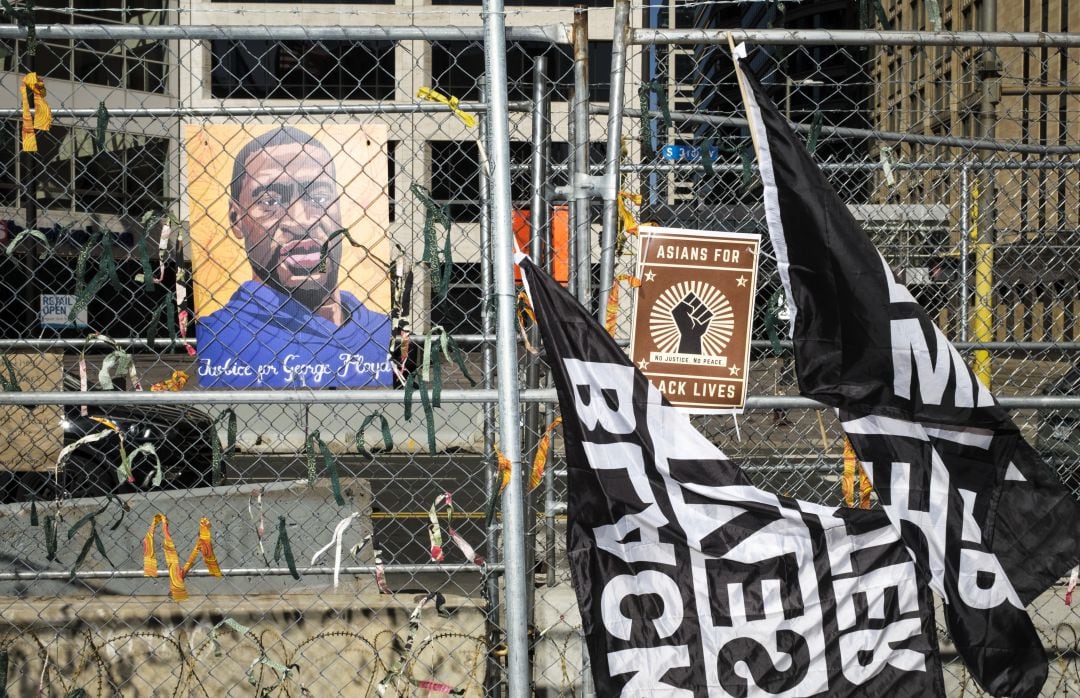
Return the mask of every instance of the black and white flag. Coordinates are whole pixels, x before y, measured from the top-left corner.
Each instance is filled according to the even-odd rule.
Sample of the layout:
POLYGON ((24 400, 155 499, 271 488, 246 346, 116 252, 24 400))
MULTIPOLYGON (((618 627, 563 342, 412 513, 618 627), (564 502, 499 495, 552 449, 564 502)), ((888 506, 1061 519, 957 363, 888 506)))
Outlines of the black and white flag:
POLYGON ((596 320, 556 282, 523 257, 520 264, 558 391, 568 466, 568 554, 598 695, 643 698, 876 696, 932 698, 945 695, 926 575, 917 568, 885 513, 879 510, 833 509, 761 491, 646 380, 596 320))
POLYGON ((834 407, 884 507, 932 588, 945 599, 945 617, 958 650, 977 680, 994 695, 1036 696, 1047 675, 1046 657, 1024 606, 1058 580, 1080 559, 1080 506, 1021 436, 1018 429, 907 290, 894 275, 745 64, 740 46, 735 59, 763 181, 766 217, 788 304, 800 393, 834 407))

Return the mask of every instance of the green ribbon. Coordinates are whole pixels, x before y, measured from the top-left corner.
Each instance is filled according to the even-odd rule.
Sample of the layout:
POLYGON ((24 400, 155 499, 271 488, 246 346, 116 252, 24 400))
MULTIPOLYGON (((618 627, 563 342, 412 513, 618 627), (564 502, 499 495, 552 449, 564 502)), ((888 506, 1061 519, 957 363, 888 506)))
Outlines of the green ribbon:
POLYGON ((46 559, 49 561, 57 561, 57 532, 53 517, 47 514, 44 519, 44 528, 46 543, 46 559))
POLYGON ((140 276, 143 283, 144 290, 148 291, 152 291, 154 287, 154 272, 151 261, 148 246, 148 228, 144 227, 139 239, 138 248, 142 272, 137 276, 140 276))
POLYGON ((748 189, 752 185, 753 179, 753 171, 752 167, 753 161, 753 150, 749 146, 739 151, 742 166, 741 183, 743 188, 748 189))
POLYGON ((429 453, 433 456, 436 452, 435 429, 434 424, 434 413, 423 381, 419 373, 414 372, 406 379, 404 399, 404 416, 407 421, 411 421, 412 413, 412 396, 413 390, 418 389, 426 421, 428 446, 429 453))
POLYGON ((85 688, 79 687, 73 689, 66 694, 64 698, 87 698, 87 694, 85 688))
POLYGON ((155 488, 161 485, 163 477, 162 466, 154 443, 144 443, 129 452, 124 447, 121 439, 121 463, 117 468, 117 473, 120 484, 133 480, 132 462, 136 455, 143 454, 154 457, 155 471, 151 484, 155 488))
MULTIPOLYGON (((880 23, 882 28, 887 31, 892 29, 892 25, 888 17, 880 0, 859 0, 859 6, 860 26, 865 29, 868 28, 873 28, 873 15, 875 15, 880 23)), ((891 45, 885 45, 885 53, 890 56, 895 52, 891 45)))
POLYGON ((876 15, 883 29, 890 31, 893 27, 888 17, 880 0, 872 0, 873 8, 876 15))
POLYGON ((778 321, 779 310, 784 306, 784 294, 782 286, 776 290, 772 295, 766 305, 766 312, 763 320, 768 337, 771 343, 773 354, 780 357, 783 353, 779 338, 778 321))
POLYGON ((7 376, 0 375, 0 383, 4 392, 21 392, 21 388, 18 382, 14 367, 7 354, 0 356, 7 376))
MULTIPOLYGON (((162 312, 165 311, 167 328, 170 340, 174 345, 177 340, 177 331, 175 293, 170 290, 166 290, 164 295, 156 304, 151 314, 151 318, 145 332, 145 337, 148 347, 152 347, 160 321, 162 312)), ((151 279, 151 288, 153 283, 151 279)))
POLYGON ((92 513, 85 515, 69 528, 66 538, 70 541, 80 529, 87 525, 89 526, 89 532, 87 538, 82 547, 70 572, 70 577, 74 579, 78 570, 85 560, 92 545, 96 547, 100 555, 111 565, 115 566, 106 554, 103 542, 96 529, 96 516, 104 512, 111 500, 107 500, 104 506, 92 513))
POLYGON ((308 474, 308 482, 309 486, 313 485, 317 476, 316 469, 316 445, 322 457, 324 466, 328 473, 331 483, 331 487, 335 502, 339 506, 345 506, 345 501, 341 495, 340 481, 336 461, 325 442, 321 439, 319 430, 316 430, 307 436, 305 443, 305 450, 308 474))
POLYGON ((714 140, 711 136, 704 139, 700 148, 701 156, 701 161, 704 168, 706 176, 712 177, 716 174, 713 166, 713 161, 712 150, 714 146, 714 140))
POLYGON ((30 527, 38 527, 40 526, 37 507, 36 498, 32 498, 31 504, 30 515, 30 527))
POLYGON ((365 440, 365 431, 370 424, 376 419, 380 419, 382 439, 385 450, 390 451, 393 447, 393 443, 388 420, 380 410, 367 416, 362 423, 355 436, 355 441, 357 450, 360 454, 372 458, 372 454, 367 450, 365 440))
POLYGON ((442 301, 447 295, 453 266, 451 242, 451 220, 446 207, 433 200, 428 192, 420 184, 413 183, 409 191, 418 199, 425 210, 425 216, 422 236, 424 243, 422 259, 428 268, 437 300, 442 301), (438 238, 436 232, 436 225, 442 225, 445 229, 445 236, 441 254, 438 248, 438 238))
POLYGON ((98 376, 98 382, 103 390, 112 390, 114 387, 112 380, 114 376, 118 377, 125 373, 131 377, 134 373, 134 362, 133 357, 122 349, 117 348, 108 355, 103 360, 98 376))
MULTIPOLYGON (((435 362, 433 370, 437 375, 440 370, 438 363, 439 350, 448 361, 453 361, 472 386, 476 386, 476 381, 471 376, 468 371, 463 352, 460 347, 450 334, 441 325, 433 325, 429 331, 425 343, 425 355, 422 369, 424 373, 423 378, 428 381, 427 370, 432 339, 438 334, 440 341, 440 346, 431 359, 435 362)), ((440 405, 433 400, 434 407, 440 405)))
POLYGON ((337 238, 343 236, 348 240, 353 247, 361 247, 360 243, 356 242, 349 233, 347 229, 343 228, 331 233, 324 242, 321 247, 319 261, 315 268, 309 273, 324 273, 327 269, 327 261, 329 254, 331 242, 337 238))
POLYGON ((939 3, 935 0, 927 0, 926 3, 927 14, 932 31, 941 31, 942 27, 942 18, 939 3))
POLYGON ((223 464, 228 462, 228 458, 232 456, 236 448, 237 434, 237 421, 235 412, 231 407, 220 412, 214 420, 212 426, 212 486, 221 486, 223 479, 223 464), (227 419, 227 443, 223 450, 217 435, 217 428, 223 419, 227 419))
POLYGON ((104 101, 100 101, 98 108, 95 114, 96 118, 95 144, 99 152, 105 149, 107 132, 109 121, 109 113, 104 101))
POLYGON ((90 301, 107 283, 111 283, 116 291, 121 292, 123 288, 116 271, 116 263, 112 253, 112 235, 110 231, 102 229, 92 234, 86 245, 81 249, 77 259, 76 270, 76 300, 69 314, 69 321, 74 322, 79 312, 88 307, 90 301), (92 251, 99 242, 102 247, 97 271, 88 284, 86 281, 86 273, 92 251))
POLYGON ((278 536, 274 554, 274 560, 276 564, 283 554, 291 576, 296 580, 300 580, 301 577, 297 570, 294 558, 286 531, 286 519, 283 515, 279 517, 278 536))
POLYGON ((649 98, 649 94, 655 94, 657 98, 657 103, 662 115, 666 135, 672 129, 672 119, 664 86, 657 81, 642 83, 639 87, 639 97, 643 136, 646 143, 651 145, 653 138, 651 127, 651 122, 649 98))
POLYGON ((638 92, 642 139, 645 144, 647 149, 652 147, 653 136, 649 111, 649 104, 647 84, 644 83, 639 86, 638 92))
POLYGON ((10 257, 21 243, 28 238, 33 238, 40 241, 47 249, 49 245, 46 235, 41 231, 33 229, 26 229, 18 233, 15 237, 7 246, 5 250, 5 255, 10 257))
POLYGON ((8 675, 9 653, 6 647, 0 651, 0 698, 8 698, 7 687, 8 675))
POLYGON ((814 114, 810 130, 807 141, 807 150, 809 154, 813 155, 817 147, 822 125, 823 116, 821 110, 816 110, 814 114))
POLYGON ((17 22, 20 27, 26 29, 27 33, 27 54, 35 57, 37 45, 36 26, 33 16, 34 8, 34 0, 25 0, 21 7, 16 8, 7 0, 0 0, 0 6, 3 10, 3 14, 17 22))

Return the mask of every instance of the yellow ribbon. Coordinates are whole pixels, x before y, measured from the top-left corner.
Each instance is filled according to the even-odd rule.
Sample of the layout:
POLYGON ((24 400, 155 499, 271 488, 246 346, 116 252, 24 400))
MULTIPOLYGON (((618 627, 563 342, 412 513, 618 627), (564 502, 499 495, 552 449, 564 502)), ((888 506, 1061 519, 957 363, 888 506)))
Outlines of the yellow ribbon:
POLYGON ((150 391, 182 391, 190 377, 184 371, 178 370, 174 370, 169 378, 157 383, 151 385, 150 391))
POLYGON ((606 329, 611 336, 615 336, 619 301, 619 283, 625 280, 631 288, 636 288, 641 286, 641 280, 637 276, 625 275, 618 275, 614 278, 607 303, 606 314, 606 329))
POLYGON ((630 192, 620 191, 617 198, 618 214, 624 233, 631 235, 638 235, 638 224, 633 214, 629 209, 627 204, 630 203, 640 207, 643 197, 639 194, 634 194, 630 192))
POLYGON ((204 517, 200 518, 200 528, 198 538, 183 569, 183 573, 185 577, 193 566, 198 556, 201 555, 206 565, 208 572, 213 576, 222 576, 221 570, 214 551, 211 538, 210 523, 209 518, 204 517))
POLYGON ((35 72, 30 72, 23 78, 21 94, 22 100, 22 148, 24 152, 38 152, 38 146, 36 136, 36 130, 48 131, 52 124, 51 110, 45 99, 46 91, 44 83, 35 72), (33 96, 33 116, 31 116, 31 106, 28 96, 28 90, 33 96))
POLYGON ((511 471, 511 464, 508 458, 500 451, 496 448, 496 452, 498 464, 498 469, 501 476, 500 493, 506 488, 509 483, 511 471))
POLYGON ((860 484, 859 499, 859 507, 863 509, 870 509, 870 495, 872 488, 870 481, 861 465, 858 461, 850 440, 845 435, 844 442, 844 453, 843 457, 844 467, 842 483, 842 491, 845 503, 850 507, 856 506, 855 499, 855 488, 854 483, 856 471, 858 472, 860 484))
POLYGON ((205 517, 201 518, 199 536, 185 565, 181 568, 177 551, 169 529, 167 517, 160 513, 155 515, 144 539, 144 577, 158 577, 158 564, 155 551, 154 535, 159 522, 162 527, 164 556, 170 579, 170 596, 175 602, 185 601, 189 596, 186 590, 185 577, 193 566, 197 558, 201 554, 211 575, 220 577, 222 574, 213 549, 210 532, 210 521, 205 517))
POLYGON ((144 577, 158 577, 157 561, 155 551, 154 536, 155 530, 160 522, 162 528, 164 541, 163 545, 165 560, 170 579, 170 595, 174 601, 179 602, 188 598, 182 570, 180 566, 177 551, 169 530, 167 517, 160 513, 155 515, 144 539, 144 577))
POLYGON ((539 485, 542 482, 552 435, 555 428, 559 426, 562 422, 562 416, 555 419, 547 428, 541 438, 538 444, 534 459, 528 488, 530 492, 536 489, 539 485))
POLYGON ((536 316, 529 302, 528 295, 522 290, 518 295, 517 309, 516 312, 518 322, 525 348, 529 354, 536 355, 540 352, 529 342, 529 334, 526 320, 530 321, 534 327, 538 324, 536 316))
POLYGON ((474 128, 477 124, 477 120, 475 116, 464 111, 459 108, 460 102, 458 98, 442 94, 433 88, 425 87, 420 87, 417 92, 417 97, 424 100, 440 103, 449 106, 451 112, 461 120, 467 128, 474 128))
MULTIPOLYGON (((552 435, 554 431, 562 422, 562 416, 555 419, 546 429, 538 443, 531 470, 528 488, 529 492, 535 490, 542 482, 552 435)), ((501 452, 496 449, 496 453, 498 461, 498 469, 501 477, 500 492, 509 484, 511 463, 508 458, 501 452)))

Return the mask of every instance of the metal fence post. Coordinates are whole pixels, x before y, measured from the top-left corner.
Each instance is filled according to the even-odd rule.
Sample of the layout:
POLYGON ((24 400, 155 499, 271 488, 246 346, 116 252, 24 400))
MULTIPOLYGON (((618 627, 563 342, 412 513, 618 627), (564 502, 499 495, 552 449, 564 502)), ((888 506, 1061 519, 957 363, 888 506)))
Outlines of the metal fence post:
POLYGON ((965 162, 961 168, 961 188, 960 213, 961 225, 959 245, 960 249, 960 306, 959 310, 960 322, 960 340, 968 341, 970 332, 969 319, 970 290, 968 276, 970 272, 968 256, 970 249, 971 222, 970 195, 970 166, 965 162))
POLYGON ((584 6, 575 6, 573 27, 574 89, 570 109, 570 118, 573 126, 572 145, 572 163, 570 188, 572 192, 572 246, 574 250, 574 263, 571 272, 576 282, 576 298, 588 308, 591 297, 591 275, 590 194, 586 184, 590 171, 588 44, 588 9, 584 6))
MULTIPOLYGON (((481 332, 487 338, 493 331, 492 305, 489 301, 493 296, 491 227, 488 207, 481 204, 479 216, 480 239, 481 299, 481 332)), ((485 467, 485 501, 490 502, 497 494, 500 482, 495 444, 495 404, 486 402, 483 407, 483 455, 485 467)), ((489 575, 486 580, 486 594, 490 607, 488 616, 489 642, 498 643, 497 633, 503 606, 500 599, 501 590, 498 575, 489 575)), ((482 369, 481 386, 489 390, 493 384, 495 361, 494 347, 490 341, 484 341, 481 354, 482 369)), ((502 681, 501 666, 497 658, 489 656, 485 679, 487 695, 496 696, 501 694, 499 687, 502 681)), ((501 554, 498 538, 501 531, 501 526, 492 515, 486 526, 487 553, 492 561, 498 562, 501 554)), ((483 157, 479 169, 479 194, 481 202, 488 201, 490 195, 489 174, 483 157)), ((481 119, 479 123, 479 145, 483 146, 487 137, 487 119, 481 119)), ((482 89, 481 100, 486 96, 482 89)))
MULTIPOLYGON (((539 55, 533 63, 531 181, 530 232, 529 254, 537 265, 544 266, 550 248, 549 207, 546 195, 548 181, 550 141, 550 99, 547 75, 547 58, 539 55)), ((525 406, 525 451, 528 455, 526 462, 530 463, 535 459, 542 426, 540 403, 530 403, 525 406)), ((536 549, 535 506, 533 497, 527 495, 527 521, 530 527, 527 551, 528 565, 530 576, 536 568, 536 549)), ((529 355, 526 378, 527 388, 534 389, 540 387, 541 373, 540 357, 529 355)), ((539 343, 539 328, 534 326, 529 329, 530 341, 534 346, 539 343)), ((534 606, 534 585, 529 584, 531 610, 534 606)), ((550 537, 545 526, 545 546, 550 547, 550 537)))
POLYGON ((497 304, 497 356, 500 442, 503 452, 510 461, 510 479, 503 496, 504 558, 507 565, 505 580, 509 694, 511 698, 525 698, 530 694, 531 670, 529 662, 528 615, 526 590, 524 501, 521 454, 519 388, 515 316, 516 306, 511 209, 508 98, 504 5, 502 0, 485 0, 483 7, 486 93, 488 100, 487 160, 489 165, 492 254, 497 304))
POLYGON ((603 224, 601 240, 601 262, 599 278, 599 291, 598 316, 601 322, 605 321, 607 299, 613 284, 615 248, 618 214, 619 169, 622 144, 622 124, 626 62, 626 43, 630 6, 629 0, 616 0, 614 33, 612 47, 612 68, 607 127, 608 135, 603 191, 603 224))
MULTIPOLYGON (((978 172, 977 210, 974 214, 975 288, 975 308, 973 320, 973 338, 976 342, 993 340, 993 273, 996 217, 994 202, 996 172, 981 166, 978 172)), ((1000 66, 995 52, 990 48, 982 48, 978 69, 981 80, 981 93, 977 123, 978 138, 982 140, 994 139, 996 110, 1000 87, 1000 66)), ((973 369, 975 374, 987 387, 991 387, 991 368, 989 352, 978 349, 974 354, 973 369)), ((996 27, 996 0, 984 0, 979 15, 979 29, 983 32, 993 32, 996 27)))

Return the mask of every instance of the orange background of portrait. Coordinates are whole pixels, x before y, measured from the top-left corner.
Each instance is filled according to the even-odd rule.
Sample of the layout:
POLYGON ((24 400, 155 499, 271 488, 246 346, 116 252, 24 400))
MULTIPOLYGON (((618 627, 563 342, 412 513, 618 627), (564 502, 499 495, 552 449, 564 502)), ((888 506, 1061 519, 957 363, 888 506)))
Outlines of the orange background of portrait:
MULTIPOLYGON (((389 210, 387 187, 386 127, 382 125, 334 125, 288 124, 318 138, 329 151, 334 162, 339 189, 341 221, 353 239, 369 250, 370 254, 341 237, 342 255, 339 288, 352 293, 370 309, 388 314, 390 303, 389 261, 390 247, 388 236, 389 210)), ((249 140, 281 124, 215 125, 188 125, 185 130, 188 173, 189 212, 195 315, 200 317, 210 314, 226 303, 242 282, 253 279, 242 239, 234 235, 228 221, 229 191, 235 155, 249 140)))

